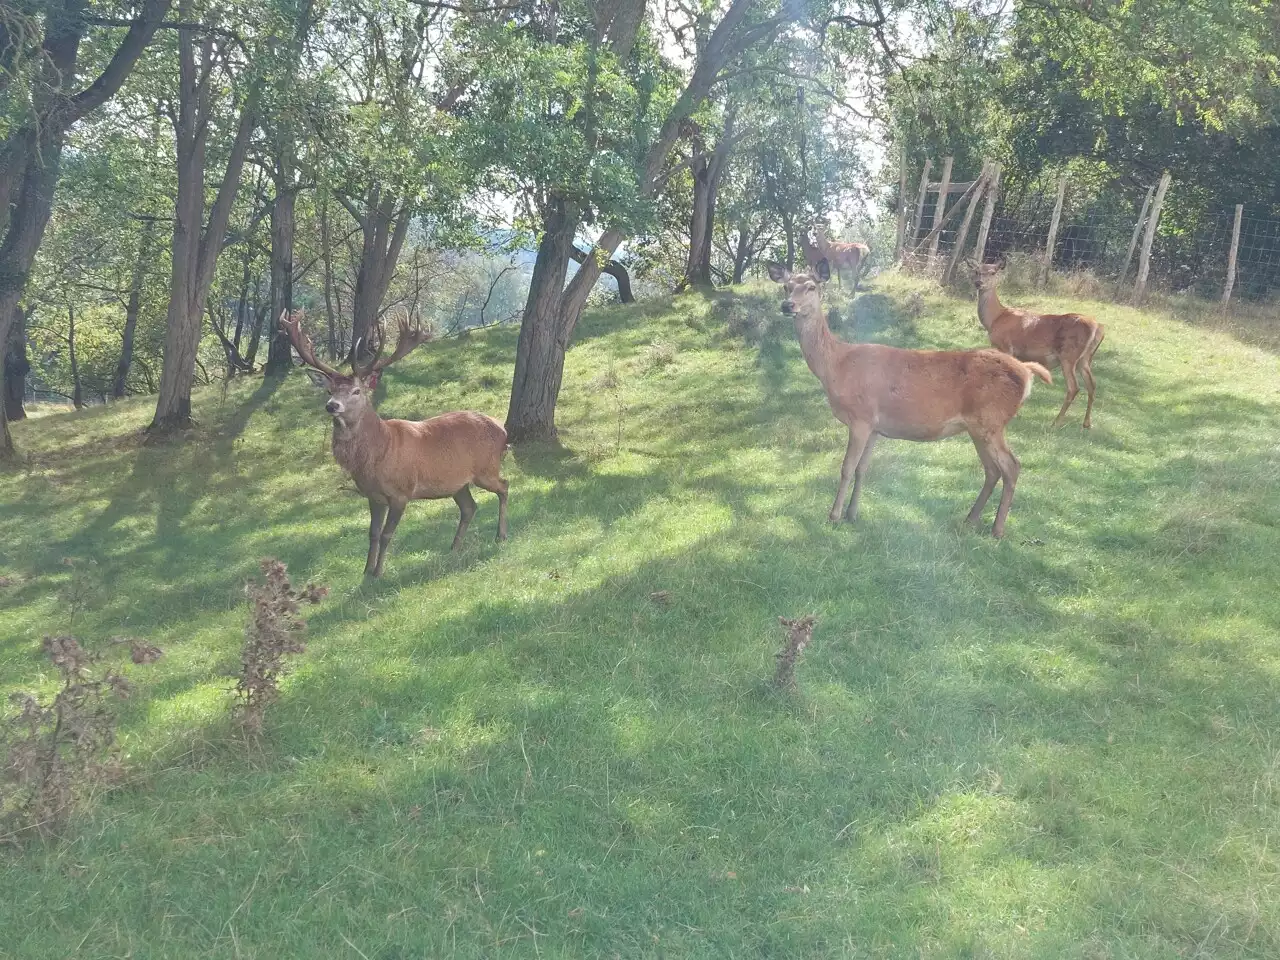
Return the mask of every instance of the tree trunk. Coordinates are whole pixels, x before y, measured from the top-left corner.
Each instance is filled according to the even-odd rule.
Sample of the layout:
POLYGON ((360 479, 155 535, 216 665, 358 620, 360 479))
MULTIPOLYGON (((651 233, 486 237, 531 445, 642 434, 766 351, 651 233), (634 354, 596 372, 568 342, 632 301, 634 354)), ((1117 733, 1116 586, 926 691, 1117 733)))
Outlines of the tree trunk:
POLYGON ((217 258, 223 244, 255 121, 256 98, 252 93, 241 110, 238 127, 207 225, 204 221, 206 142, 209 129, 212 70, 205 69, 214 55, 214 39, 208 35, 202 41, 202 59, 197 65, 194 29, 180 29, 179 38, 180 90, 175 130, 177 155, 178 189, 175 214, 171 283, 158 405, 149 430, 157 435, 191 427, 191 398, 206 300, 213 280, 217 258))
POLYGON ((278 376, 287 373, 291 366, 291 345, 278 323, 281 313, 293 309, 293 254, 295 227, 296 188, 286 180, 278 166, 277 170, 275 199, 271 214, 271 304, 267 319, 269 341, 267 359, 264 372, 268 376, 278 376))
POLYGON ((4 353, 4 390, 3 403, 5 416, 10 421, 18 421, 26 418, 24 406, 25 380, 30 368, 26 350, 26 313, 18 308, 14 314, 8 337, 8 343, 4 353))
POLYGON ((372 338, 379 317, 382 303, 390 286, 411 218, 409 208, 401 205, 394 196, 384 195, 380 187, 375 185, 366 196, 363 213, 347 200, 340 198, 361 228, 362 242, 352 302, 352 341, 349 359, 353 362, 368 362, 372 338))
POLYGON ((512 443, 531 441, 552 441, 556 440, 555 408, 562 379, 567 337, 562 335, 562 297, 578 219, 562 198, 555 198, 544 218, 545 230, 538 248, 518 341, 512 390, 506 422, 508 437, 512 443))
POLYGON ((126 395, 128 374, 132 363, 136 326, 140 314, 142 293, 149 264, 154 237, 155 221, 149 218, 144 224, 139 243, 138 251, 131 277, 129 297, 126 306, 126 316, 122 336, 122 347, 113 382, 111 397, 119 400, 126 395))
POLYGON ((732 278, 732 283, 736 285, 743 282, 750 252, 750 234, 746 225, 739 225, 736 249, 734 255, 734 262, 732 278))
POLYGON ((84 409, 83 397, 83 392, 76 351, 75 340, 75 319, 74 306, 68 302, 68 353, 73 383, 73 405, 76 410, 84 409))
MULTIPOLYGON (((611 258, 626 234, 609 226, 594 245, 588 260, 574 276, 567 289, 561 290, 579 217, 567 209, 562 199, 554 199, 543 217, 544 235, 540 246, 519 339, 511 400, 506 425, 511 442, 555 439, 554 416, 567 348, 589 293, 601 274, 602 262, 611 258)), ((778 35, 780 25, 800 15, 801 7, 788 8, 777 18, 752 24, 745 22, 754 5, 753 0, 732 0, 699 53, 690 80, 667 114, 657 135, 650 143, 639 177, 640 196, 646 199, 656 194, 665 164, 685 120, 699 107, 726 66, 753 43, 778 35)), ((638 3, 626 16, 616 15, 603 38, 623 61, 633 42, 643 5, 638 3)), ((583 108, 590 122, 590 106, 583 108)))
POLYGON ((321 202, 319 214, 320 221, 321 249, 323 272, 323 282, 327 327, 328 358, 335 358, 339 355, 336 337, 333 295, 333 272, 331 239, 328 215, 328 201, 327 196, 321 202))
POLYGON ((712 240, 715 221, 715 210, 719 185, 727 167, 727 162, 734 142, 735 108, 731 108, 726 117, 724 129, 714 149, 709 155, 704 151, 695 155, 692 166, 694 177, 693 207, 690 224, 690 247, 685 279, 688 286, 708 288, 714 286, 711 267, 712 240))

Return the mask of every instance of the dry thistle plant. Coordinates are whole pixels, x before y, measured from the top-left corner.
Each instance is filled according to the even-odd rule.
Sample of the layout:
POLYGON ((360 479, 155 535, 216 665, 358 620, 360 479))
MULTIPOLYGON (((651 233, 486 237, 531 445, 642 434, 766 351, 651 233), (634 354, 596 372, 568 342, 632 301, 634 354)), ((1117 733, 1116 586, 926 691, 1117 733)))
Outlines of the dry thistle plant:
POLYGON ((794 670, 801 653, 811 639, 816 620, 813 615, 806 615, 796 619, 779 617, 779 622, 788 632, 786 646, 775 656, 778 662, 774 682, 776 686, 782 689, 791 689, 795 687, 794 670))
POLYGON ((317 604, 328 592, 328 588, 308 584, 301 592, 295 592, 288 578, 286 565, 275 559, 267 558, 259 561, 265 583, 247 583, 245 590, 253 605, 253 616, 246 630, 246 638, 242 653, 242 667, 236 687, 239 720, 246 732, 256 736, 262 732, 265 711, 279 696, 278 681, 285 671, 285 656, 304 653, 306 622, 297 616, 302 602, 317 604))
MULTIPOLYGON (((92 669, 101 659, 70 636, 45 636, 42 646, 62 678, 62 687, 50 701, 26 692, 13 693, 9 699, 18 712, 6 719, 0 731, 3 760, 0 771, 0 840, 15 840, 30 832, 45 837, 57 834, 64 825, 77 800, 100 785, 116 780, 121 769, 115 745, 115 714, 110 705, 110 698, 127 698, 133 684, 112 669, 97 677, 92 669)), ((112 643, 129 643, 133 663, 153 663, 161 654, 160 649, 140 641, 121 638, 112 643)))

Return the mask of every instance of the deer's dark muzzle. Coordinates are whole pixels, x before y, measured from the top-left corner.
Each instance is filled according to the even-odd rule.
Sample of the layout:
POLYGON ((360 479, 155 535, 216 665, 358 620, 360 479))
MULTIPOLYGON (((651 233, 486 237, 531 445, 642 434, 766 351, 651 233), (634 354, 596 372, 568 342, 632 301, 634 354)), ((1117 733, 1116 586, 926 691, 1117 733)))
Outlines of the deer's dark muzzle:
POLYGON ((790 315, 794 314, 795 305, 793 300, 788 299, 782 302, 781 306, 781 310, 784 315, 790 315))
POLYGON ((325 410, 331 415, 337 415, 341 409, 340 405, 335 400, 329 400, 325 406, 325 410))

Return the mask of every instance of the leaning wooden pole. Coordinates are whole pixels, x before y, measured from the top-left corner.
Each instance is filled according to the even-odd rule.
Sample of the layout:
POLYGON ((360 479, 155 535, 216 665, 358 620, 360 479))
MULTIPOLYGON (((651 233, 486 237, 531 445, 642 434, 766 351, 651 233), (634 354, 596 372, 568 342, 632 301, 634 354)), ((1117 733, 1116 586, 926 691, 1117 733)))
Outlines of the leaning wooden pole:
MULTIPOLYGON (((941 223, 945 214, 954 158, 950 156, 944 158, 943 168, 938 189, 938 196, 935 207, 934 220, 935 226, 941 223)), ((936 258, 938 253, 941 231, 933 231, 928 256, 931 264, 936 258)))
POLYGON ((1060 178, 1044 254, 1039 281, 1039 285, 1043 287, 1047 281, 1048 275, 1052 265, 1068 179, 1064 176, 1060 178))
POLYGON ((897 224, 895 240, 894 263, 902 263, 906 232, 908 173, 905 145, 900 142, 900 156, 899 165, 900 169, 899 186, 897 205, 897 224))
POLYGON ((1131 239, 1117 284, 1116 293, 1119 294, 1136 250, 1143 227, 1155 193, 1155 185, 1149 187, 1134 228, 1131 239))
POLYGON ((913 251, 919 237, 923 222, 923 216, 928 192, 929 180, 932 163, 931 159, 926 159, 923 168, 918 191, 915 212, 910 233, 913 243, 913 251))
POLYGON ((1161 210, 1171 180, 1171 176, 1167 170, 1162 176, 1157 189, 1143 239, 1137 279, 1132 300, 1135 304, 1139 303, 1145 294, 1149 273, 1151 251, 1158 226, 1161 210))
POLYGON ((1242 222, 1243 204, 1237 204, 1235 208, 1234 221, 1228 259, 1227 274, 1222 299, 1222 304, 1225 308, 1230 300, 1236 277, 1238 249, 1242 222))
POLYGON ((943 279, 944 284, 949 284, 954 276, 957 265, 962 255, 978 204, 987 185, 990 165, 985 162, 977 180, 976 186, 973 190, 962 221, 958 231, 955 243, 943 279))
POLYGON ((986 247, 995 207, 1002 168, 1000 163, 993 162, 990 167, 989 180, 986 191, 986 198, 975 248, 975 260, 979 263, 984 262, 986 247))

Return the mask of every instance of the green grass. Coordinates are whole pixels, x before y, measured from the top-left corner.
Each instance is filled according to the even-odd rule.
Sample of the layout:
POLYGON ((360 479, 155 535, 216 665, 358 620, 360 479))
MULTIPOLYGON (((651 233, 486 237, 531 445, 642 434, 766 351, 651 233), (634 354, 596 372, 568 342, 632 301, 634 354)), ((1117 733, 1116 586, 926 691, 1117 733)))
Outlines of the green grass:
MULTIPOLYGON (((560 419, 565 447, 510 455, 512 540, 495 545, 496 501, 483 492, 464 552, 447 553, 457 513, 451 500, 410 506, 380 583, 361 584, 368 515, 331 460, 319 395, 299 376, 197 395, 198 435, 184 445, 141 447, 135 436, 152 412, 147 399, 17 424, 28 467, 0 478, 0 656, 3 690, 51 683, 38 639, 67 627, 65 556, 95 559, 100 591, 74 628, 87 642, 130 633, 166 649, 121 717, 132 779, 86 806, 63 841, 0 852, 0 957, 823 957, 1274 957, 1280 954, 1280 368, 1275 354, 1213 325, 1098 303, 1084 305, 1106 322, 1094 431, 1082 432, 1083 396, 1065 429, 1049 431, 1063 387, 1038 385, 1009 433, 1024 470, 1003 543, 962 527, 983 475, 969 441, 879 444, 856 526, 825 523, 845 442, 778 309, 775 287, 600 311, 586 318, 568 360, 560 419), (246 614, 242 586, 264 554, 286 560, 295 580, 329 583, 333 595, 310 615, 310 647, 288 679, 260 748, 238 742, 227 714, 246 614), (820 622, 788 696, 767 687, 784 636, 776 618, 813 612, 820 622), (766 319, 760 343, 724 331, 726 319, 766 319)), ((383 414, 415 417, 462 406, 503 414, 516 334, 501 330, 425 348, 386 377, 383 414)), ((859 299, 850 337, 921 346, 985 344, 971 305, 901 278, 881 277, 859 299)))

